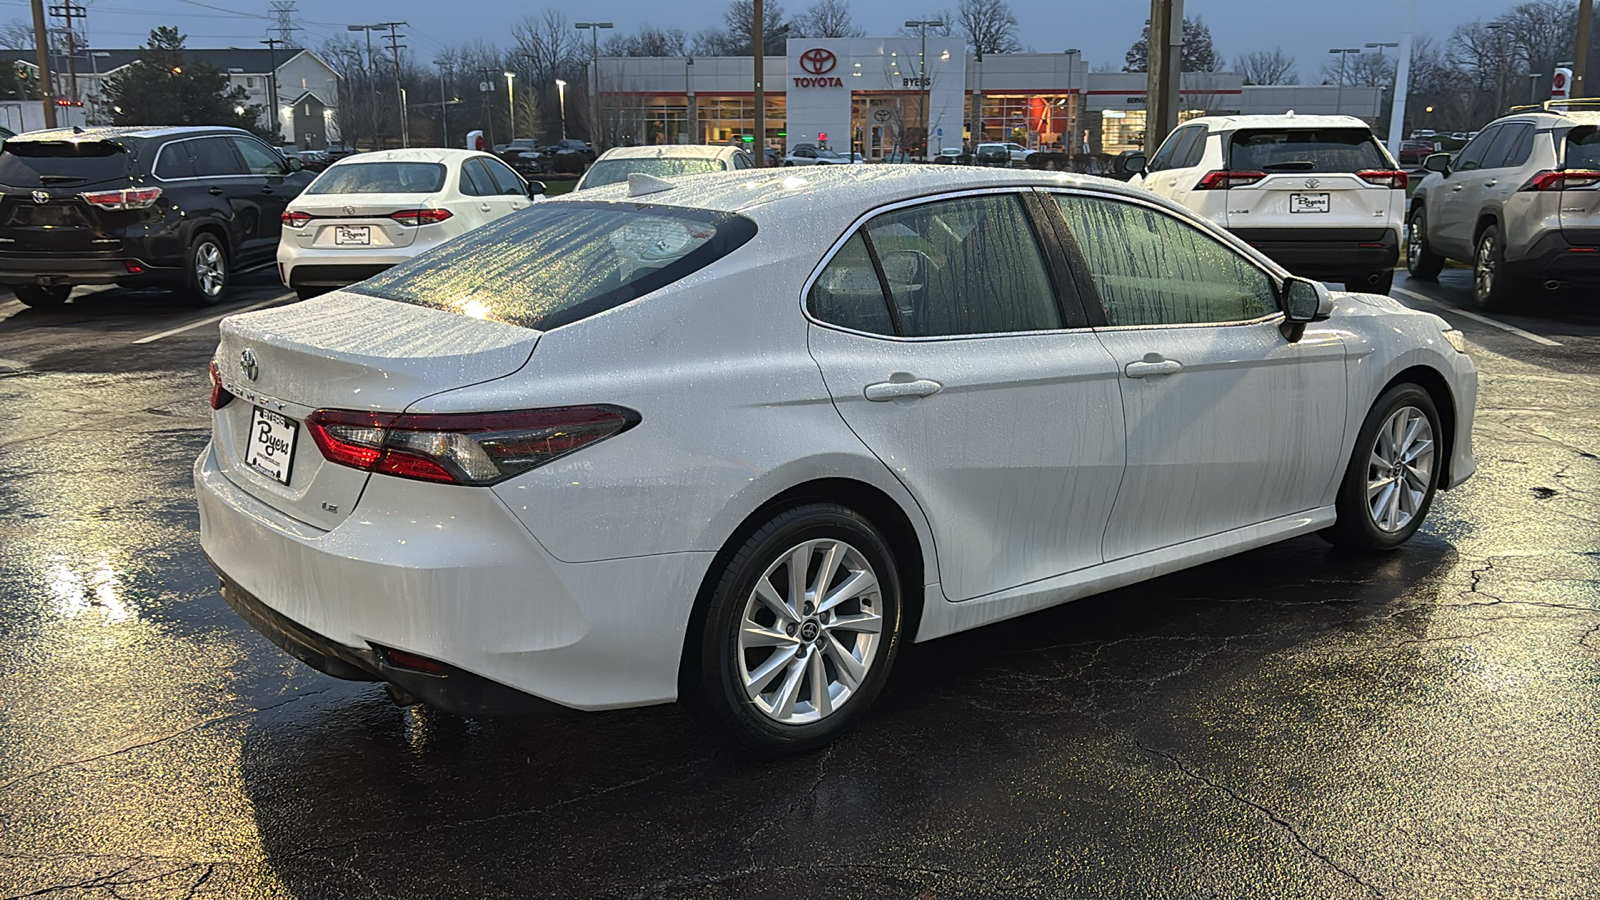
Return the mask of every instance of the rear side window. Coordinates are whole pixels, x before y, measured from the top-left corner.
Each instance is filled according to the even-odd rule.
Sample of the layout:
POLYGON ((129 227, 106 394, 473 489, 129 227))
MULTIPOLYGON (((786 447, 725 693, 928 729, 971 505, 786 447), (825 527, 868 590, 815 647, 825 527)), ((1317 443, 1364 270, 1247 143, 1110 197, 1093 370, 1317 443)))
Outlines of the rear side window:
POLYGON ((756 234, 755 223, 738 215, 675 208, 559 201, 537 204, 516 216, 505 217, 354 286, 349 290, 387 299, 546 331, 580 320, 661 289, 730 254, 756 234))
POLYGON ((1484 169, 1502 168, 1512 164, 1510 160, 1513 151, 1525 132, 1532 130, 1532 126, 1525 124, 1508 124, 1502 126, 1494 141, 1486 150, 1480 164, 1484 169))
POLYGON ((59 184, 99 183, 128 177, 130 173, 129 155, 121 145, 104 141, 32 141, 11 139, 5 142, 0 158, 0 184, 18 187, 36 187, 59 184))
POLYGON ((480 160, 473 158, 463 163, 461 171, 461 193, 471 196, 495 196, 498 192, 491 177, 484 168, 480 160))
POLYGON ((1459 152, 1454 161, 1454 168, 1460 171, 1467 171, 1481 168, 1490 144, 1497 138, 1502 126, 1498 125, 1493 125, 1481 131, 1478 136, 1467 143, 1459 152))
POLYGON ((167 145, 161 149, 156 161, 153 173, 157 178, 169 180, 196 177, 193 162, 184 144, 180 142, 167 145))
POLYGON ((1520 127, 1518 140, 1513 144, 1504 165, 1508 167, 1516 168, 1525 165, 1530 158, 1536 133, 1534 126, 1530 124, 1525 124, 1520 127))
POLYGON ((1593 126, 1581 126, 1568 132, 1566 139, 1566 147, 1564 166, 1569 169, 1600 169, 1600 129, 1593 126))
POLYGON ((890 314, 883 287, 862 235, 858 232, 849 239, 819 275, 808 296, 809 311, 820 321, 872 334, 891 335, 896 333, 890 314))
POLYGON ((223 137, 212 137, 186 141, 173 146, 187 148, 193 161, 196 176, 227 176, 248 174, 228 140, 223 137))
POLYGON ((1148 165, 1148 171, 1153 172, 1179 168, 1187 168, 1198 163, 1198 154, 1192 153, 1197 142, 1203 144, 1204 128, 1200 126, 1187 126, 1176 131, 1162 144, 1148 165), (1192 155, 1195 161, 1189 161, 1192 155))
POLYGON ((1356 128, 1302 128, 1298 129, 1255 129, 1238 131, 1231 137, 1229 169, 1237 171, 1290 172, 1352 172, 1388 169, 1390 165, 1370 131, 1356 128))
POLYGON ((305 194, 417 193, 434 193, 442 188, 447 171, 442 164, 422 162, 372 162, 368 163, 343 163, 329 167, 304 190, 305 194))

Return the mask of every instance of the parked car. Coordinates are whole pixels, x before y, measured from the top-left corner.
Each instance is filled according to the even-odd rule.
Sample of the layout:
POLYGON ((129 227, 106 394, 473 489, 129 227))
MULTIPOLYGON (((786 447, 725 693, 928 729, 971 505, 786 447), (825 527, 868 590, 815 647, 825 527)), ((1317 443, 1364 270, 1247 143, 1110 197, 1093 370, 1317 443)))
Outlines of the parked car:
POLYGON ((582 156, 586 162, 592 162, 598 157, 591 143, 574 139, 563 139, 543 149, 546 155, 556 155, 572 153, 576 153, 582 156))
POLYGON ((312 150, 293 151, 289 156, 298 159, 306 171, 314 172, 320 172, 327 168, 332 162, 326 151, 312 150))
POLYGON ((850 159, 830 149, 806 144, 795 145, 784 158, 782 166, 848 165, 852 163, 850 159))
POLYGON ((1423 162, 1428 173, 1416 188, 1407 214, 1408 272, 1415 278, 1435 278, 1449 258, 1473 265, 1473 303, 1486 310, 1514 308, 1537 288, 1600 284, 1600 112, 1553 109, 1516 114, 1495 121, 1453 156, 1433 154, 1423 162))
POLYGON ((1011 151, 1004 143, 981 143, 977 146, 973 155, 976 165, 995 167, 1010 167, 1013 161, 1011 151))
POLYGON ((590 167, 574 188, 579 191, 627 181, 629 175, 635 173, 664 177, 753 168, 752 158, 744 150, 729 146, 677 145, 659 145, 646 147, 619 147, 605 151, 590 167))
POLYGON ((1416 167, 1420 166, 1426 157, 1441 150, 1440 144, 1430 140, 1407 140, 1402 142, 1397 158, 1401 166, 1416 167))
POLYGON ((918 162, 917 158, 911 153, 905 150, 892 150, 884 153, 881 161, 885 163, 896 164, 908 164, 918 162))
POLYGON ((225 298, 235 270, 270 263, 278 241, 282 211, 313 178, 297 159, 287 159, 245 130, 218 127, 97 127, 29 132, 6 140, 0 151, 0 278, 25 305, 44 307, 64 304, 75 285, 169 286, 199 304, 213 304, 225 298))
POLYGON ((327 157, 330 164, 353 155, 362 152, 353 146, 338 144, 330 144, 322 151, 327 157))
POLYGON ((1192 119, 1171 133, 1146 164, 1142 153, 1129 156, 1125 162, 1137 172, 1130 182, 1177 202, 1222 225, 1297 274, 1343 282, 1347 290, 1386 294, 1392 287, 1393 269, 1398 259, 1408 178, 1362 120, 1347 116, 1288 115, 1209 116, 1192 119))
POLYGON ((464 715, 562 706, 593 711, 685 699, 743 742, 769 752, 816 748, 863 715, 882 689, 903 641, 925 641, 1307 533, 1364 551, 1396 548, 1421 526, 1436 493, 1471 476, 1476 376, 1460 335, 1435 315, 1327 291, 1178 205, 1110 181, 954 167, 818 166, 800 184, 699 175, 660 184, 616 185, 536 205, 328 298, 225 318, 212 370, 213 437, 195 465, 202 545, 234 610, 300 659, 340 677, 389 681, 399 693, 464 715))
POLYGON ((302 299, 357 282, 543 198, 544 184, 526 181, 494 156, 477 151, 434 148, 416 148, 367 153, 329 166, 282 215, 283 235, 277 253, 280 277, 302 299))
POLYGON ((971 164, 972 157, 965 148, 957 147, 951 148, 943 148, 933 159, 934 164, 959 165, 971 164))

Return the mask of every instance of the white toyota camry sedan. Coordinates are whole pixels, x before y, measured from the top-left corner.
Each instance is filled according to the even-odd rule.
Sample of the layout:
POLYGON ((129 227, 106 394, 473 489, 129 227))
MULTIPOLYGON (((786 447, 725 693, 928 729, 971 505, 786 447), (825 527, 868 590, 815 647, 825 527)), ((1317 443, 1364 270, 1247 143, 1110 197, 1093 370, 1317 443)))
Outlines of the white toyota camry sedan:
POLYGON ((212 367, 214 435, 195 465, 203 544, 232 607, 291 654, 334 676, 387 681, 398 695, 469 715, 552 706, 597 710, 686 700, 753 748, 794 751, 823 744, 864 713, 885 684, 902 640, 925 641, 1310 532, 1355 549, 1390 550, 1414 535, 1438 491, 1469 478, 1477 375, 1458 332, 1382 296, 1338 293, 1291 275, 1223 230, 1152 194, 1090 177, 949 167, 840 166, 657 179, 649 177, 532 207, 359 284, 301 305, 228 317, 212 367))

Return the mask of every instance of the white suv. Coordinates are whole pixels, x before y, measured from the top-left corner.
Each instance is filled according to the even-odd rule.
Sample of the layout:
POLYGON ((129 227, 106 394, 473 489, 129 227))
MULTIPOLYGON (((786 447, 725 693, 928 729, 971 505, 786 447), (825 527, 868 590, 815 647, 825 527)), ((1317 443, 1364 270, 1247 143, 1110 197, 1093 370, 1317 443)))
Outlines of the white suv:
POLYGON ((1300 116, 1286 115, 1198 117, 1177 128, 1147 161, 1141 153, 1128 157, 1123 167, 1136 173, 1130 182, 1178 202, 1231 231, 1298 275, 1343 282, 1348 290, 1386 294, 1391 287, 1401 239, 1407 177, 1361 119, 1345 116, 1300 116))

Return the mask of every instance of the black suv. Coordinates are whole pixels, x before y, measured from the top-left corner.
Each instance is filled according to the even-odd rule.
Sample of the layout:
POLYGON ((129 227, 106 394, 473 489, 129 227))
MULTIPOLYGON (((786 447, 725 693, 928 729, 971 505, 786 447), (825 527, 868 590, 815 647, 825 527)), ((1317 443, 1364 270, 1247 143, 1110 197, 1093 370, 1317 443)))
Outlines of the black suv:
POLYGON ((96 128, 33 132, 6 140, 0 150, 0 285, 10 286, 19 300, 33 307, 63 304, 75 285, 171 286, 202 305, 222 300, 234 270, 274 262, 284 209, 315 176, 244 130, 218 127, 96 128))

